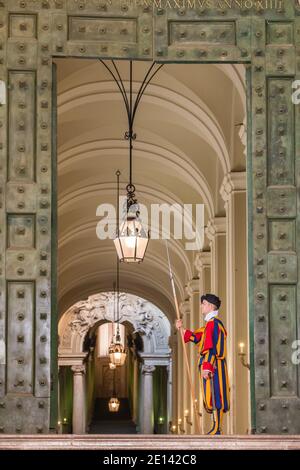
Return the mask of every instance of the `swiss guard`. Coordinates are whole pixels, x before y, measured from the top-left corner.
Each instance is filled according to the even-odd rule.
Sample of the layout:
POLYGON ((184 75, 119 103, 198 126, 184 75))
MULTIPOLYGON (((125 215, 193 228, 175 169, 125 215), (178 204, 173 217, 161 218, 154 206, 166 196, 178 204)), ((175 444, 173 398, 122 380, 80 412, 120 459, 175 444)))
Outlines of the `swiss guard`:
MULTIPOLYGON (((200 375, 201 390, 205 409, 207 412, 213 415, 213 425, 208 434, 213 435, 218 434, 222 434, 222 422, 223 414, 229 411, 230 405, 229 383, 226 359, 226 339, 227 333, 223 324, 218 317, 218 310, 221 304, 221 300, 215 294, 206 294, 201 296, 201 310, 206 323, 204 327, 191 331, 187 329, 184 330, 184 339, 185 343, 192 342, 198 345, 199 353, 199 360, 198 364, 200 375)), ((176 326, 178 330, 183 327, 182 320, 176 320, 176 326)))

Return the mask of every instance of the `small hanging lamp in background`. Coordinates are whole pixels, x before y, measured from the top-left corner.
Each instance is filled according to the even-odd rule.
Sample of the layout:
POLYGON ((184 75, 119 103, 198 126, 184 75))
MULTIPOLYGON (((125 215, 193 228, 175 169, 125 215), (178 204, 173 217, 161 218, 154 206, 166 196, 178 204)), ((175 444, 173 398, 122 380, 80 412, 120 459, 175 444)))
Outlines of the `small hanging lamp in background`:
MULTIPOLYGON (((114 301, 113 317, 112 330, 111 343, 109 349, 110 351, 111 346, 115 345, 114 344, 114 331, 116 312, 116 284, 114 281, 113 285, 114 301)), ((112 370, 116 369, 116 364, 115 364, 111 362, 109 364, 109 368, 112 370)))
POLYGON ((115 340, 111 344, 109 348, 109 353, 110 363, 116 366, 120 366, 124 365, 127 356, 126 349, 122 343, 121 340, 119 320, 119 265, 120 261, 117 257, 117 291, 116 289, 117 297, 116 301, 117 305, 117 328, 115 340))
MULTIPOLYGON (((111 60, 112 67, 108 66, 104 60, 99 59, 101 63, 105 66, 116 83, 122 96, 125 105, 128 121, 128 131, 125 132, 125 138, 129 143, 129 181, 126 187, 127 193, 127 203, 126 214, 120 225, 119 216, 117 218, 117 226, 116 237, 114 242, 119 259, 124 262, 134 263, 143 261, 149 240, 149 231, 144 229, 140 216, 139 206, 135 194, 135 188, 132 178, 132 162, 133 142, 136 138, 133 128, 136 112, 141 99, 146 89, 150 82, 163 65, 153 62, 149 68, 138 91, 134 103, 133 100, 133 60, 129 61, 130 65, 129 74, 130 72, 129 83, 129 96, 114 60, 111 60)), ((117 172, 118 180, 118 193, 119 191, 119 181, 120 171, 117 172)), ((119 197, 118 199, 117 208, 119 204, 119 197)))
POLYGON ((109 401, 109 411, 112 412, 118 412, 120 404, 120 402, 117 397, 112 397, 109 401))
POLYGON ((113 371, 113 395, 110 399, 108 404, 110 413, 111 412, 118 412, 120 404, 120 402, 117 397, 116 391, 115 376, 116 371, 114 369, 113 371))

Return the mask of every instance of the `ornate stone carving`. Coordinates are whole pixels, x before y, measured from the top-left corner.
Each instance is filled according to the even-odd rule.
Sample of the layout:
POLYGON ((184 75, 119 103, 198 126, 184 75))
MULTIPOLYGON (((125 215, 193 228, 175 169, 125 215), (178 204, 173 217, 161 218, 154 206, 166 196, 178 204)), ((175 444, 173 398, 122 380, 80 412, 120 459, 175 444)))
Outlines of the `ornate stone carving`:
MULTIPOLYGON (((114 310, 115 300, 113 291, 90 296, 87 300, 78 302, 68 309, 63 316, 60 322, 59 328, 60 342, 60 350, 70 350, 80 352, 78 343, 82 345, 84 338, 91 327, 101 321, 114 321, 114 310), (79 337, 80 341, 74 340, 79 337)), ((165 315, 156 306, 144 299, 130 294, 120 293, 119 300, 120 323, 128 322, 132 324, 134 328, 134 333, 138 333, 145 337, 145 340, 153 344, 152 351, 156 348, 168 350, 168 338, 170 334, 170 325, 165 315)))
POLYGON ((155 366, 151 365, 143 365, 142 368, 142 374, 147 374, 152 375, 155 370, 155 366))
POLYGON ((73 370, 74 375, 81 375, 85 373, 86 369, 84 365, 75 365, 71 367, 72 372, 73 370))

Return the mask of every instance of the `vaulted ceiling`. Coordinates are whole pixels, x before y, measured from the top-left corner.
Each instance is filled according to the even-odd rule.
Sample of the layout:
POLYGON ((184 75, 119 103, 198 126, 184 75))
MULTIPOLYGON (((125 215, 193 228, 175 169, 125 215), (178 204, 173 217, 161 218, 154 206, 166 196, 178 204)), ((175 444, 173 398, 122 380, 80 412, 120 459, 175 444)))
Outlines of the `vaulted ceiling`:
MULTIPOLYGON (((149 207, 151 203, 205 204, 205 219, 224 214, 224 205, 219 192, 224 175, 231 171, 243 171, 245 167, 244 149, 238 134, 240 124, 245 118, 245 88, 244 69, 241 65, 213 64, 165 64, 152 81, 143 97, 136 115, 135 128, 137 138, 134 144, 133 163, 133 180, 139 202, 149 207)), ((59 236, 58 246, 59 260, 59 309, 61 314, 75 302, 97 292, 111 290, 116 270, 116 258, 113 240, 99 240, 96 235, 96 226, 99 220, 95 211, 101 203, 116 203, 116 169, 121 171, 121 185, 123 192, 128 181, 128 143, 124 139, 124 133, 127 129, 127 120, 124 105, 117 86, 103 65, 98 60, 70 59, 57 59, 58 113, 58 214, 59 236)), ((144 297, 158 306, 170 317, 174 314, 170 283, 167 268, 165 243, 161 240, 151 240, 143 263, 139 265, 121 265, 120 287, 124 291, 144 297)), ((179 299, 184 300, 184 286, 196 274, 194 264, 195 252, 185 250, 184 241, 171 239, 170 252, 179 299)), ((148 62, 134 62, 133 75, 133 88, 136 92, 149 66, 148 62)), ((117 65, 127 86, 130 66, 127 61, 118 61, 117 65)))

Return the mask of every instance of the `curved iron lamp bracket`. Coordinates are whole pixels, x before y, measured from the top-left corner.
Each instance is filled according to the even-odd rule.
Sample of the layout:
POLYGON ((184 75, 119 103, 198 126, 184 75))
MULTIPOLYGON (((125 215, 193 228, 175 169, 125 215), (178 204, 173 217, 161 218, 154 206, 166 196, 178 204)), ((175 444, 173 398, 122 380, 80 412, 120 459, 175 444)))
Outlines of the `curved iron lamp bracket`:
POLYGON ((133 103, 133 92, 132 88, 133 80, 133 61, 130 59, 129 74, 130 75, 129 82, 129 92, 127 92, 124 83, 117 66, 113 59, 109 61, 111 65, 110 66, 102 59, 98 59, 106 68, 116 83, 118 87, 124 102, 128 120, 128 131, 125 132, 124 139, 129 141, 129 156, 130 160, 129 169, 129 184, 127 185, 128 201, 129 206, 135 203, 135 188, 132 182, 132 156, 133 142, 137 136, 133 129, 136 113, 141 99, 151 81, 164 64, 159 64, 154 61, 149 68, 140 86, 137 94, 133 103))

